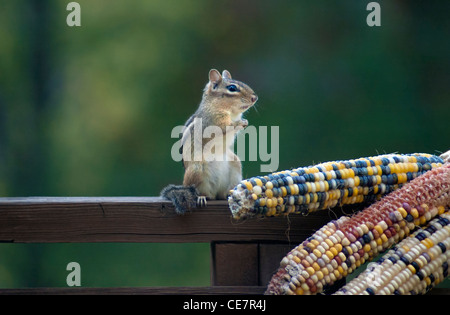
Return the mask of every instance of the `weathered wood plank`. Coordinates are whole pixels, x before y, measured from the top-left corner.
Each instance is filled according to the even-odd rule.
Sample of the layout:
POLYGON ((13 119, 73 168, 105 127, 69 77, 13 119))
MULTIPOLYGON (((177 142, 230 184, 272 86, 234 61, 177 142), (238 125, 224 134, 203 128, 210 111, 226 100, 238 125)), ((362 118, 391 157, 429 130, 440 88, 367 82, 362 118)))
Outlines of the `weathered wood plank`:
MULTIPOLYGON (((0 289, 0 295, 260 295, 264 294, 266 287, 264 286, 213 286, 209 287, 129 287, 107 288, 67 287, 39 288, 4 289, 0 289)), ((427 293, 427 295, 450 295, 450 289, 446 288, 436 288, 427 293)))
POLYGON ((116 295, 260 295, 264 293, 266 288, 262 286, 213 286, 209 287, 133 287, 99 288, 77 287, 59 287, 37 288, 5 289, 0 289, 0 295, 107 295, 111 294, 116 295))
POLYGON ((266 244, 262 243, 259 246, 259 283, 261 285, 267 285, 270 281, 272 277, 277 271, 283 258, 294 246, 287 244, 274 244, 270 243, 266 244))
POLYGON ((29 198, 0 198, 0 242, 33 243, 72 242, 172 242, 257 241, 286 242, 299 243, 332 218, 326 210, 305 216, 300 215, 260 219, 252 219, 242 222, 233 221, 226 201, 209 201, 207 208, 195 209, 190 213, 182 216, 176 214, 171 203, 158 197, 33 197, 29 198))
POLYGON ((212 286, 255 286, 259 285, 259 267, 258 263, 259 253, 258 243, 213 243, 211 248, 212 260, 211 264, 212 278, 212 286))

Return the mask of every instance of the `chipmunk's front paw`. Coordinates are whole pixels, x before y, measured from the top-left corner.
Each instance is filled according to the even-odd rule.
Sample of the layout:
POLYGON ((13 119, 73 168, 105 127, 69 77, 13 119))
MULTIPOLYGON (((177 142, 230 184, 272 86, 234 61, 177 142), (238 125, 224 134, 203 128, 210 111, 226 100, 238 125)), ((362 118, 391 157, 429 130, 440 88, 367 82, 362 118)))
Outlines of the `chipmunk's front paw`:
POLYGON ((244 127, 242 128, 246 128, 248 125, 248 120, 244 119, 241 119, 239 122, 239 126, 244 127))
POLYGON ((207 203, 206 196, 198 196, 197 199, 197 207, 206 207, 207 203))
POLYGON ((450 163, 450 150, 446 152, 439 156, 444 160, 444 164, 446 162, 450 163))

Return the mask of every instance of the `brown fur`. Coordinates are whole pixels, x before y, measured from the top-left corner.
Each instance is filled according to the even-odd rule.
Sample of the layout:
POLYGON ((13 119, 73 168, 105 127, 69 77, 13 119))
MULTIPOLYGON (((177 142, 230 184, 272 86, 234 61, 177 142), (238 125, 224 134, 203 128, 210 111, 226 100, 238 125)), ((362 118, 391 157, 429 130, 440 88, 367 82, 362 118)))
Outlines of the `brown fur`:
MULTIPOLYGON (((256 103, 257 97, 253 90, 245 83, 232 79, 231 74, 225 69, 221 75, 217 70, 213 69, 209 71, 209 81, 205 86, 201 102, 198 109, 186 122, 182 142, 183 163, 185 170, 183 187, 194 187, 199 196, 204 196, 209 199, 226 199, 230 190, 242 180, 242 169, 240 160, 233 151, 234 140, 237 132, 248 126, 248 121, 242 118, 243 113, 256 103), (212 156, 203 154, 203 150, 210 141, 214 143, 223 144, 224 161, 207 161, 212 156), (195 139, 195 119, 201 119, 202 126, 201 133, 209 126, 216 126, 223 132, 210 138, 195 139), (202 149, 200 161, 194 160, 194 148, 202 149), (235 127, 229 131, 227 127, 235 127), (234 87, 237 91, 230 91, 234 87), (225 135, 227 142, 223 141, 225 135)), ((219 153, 214 150, 213 154, 219 153)))

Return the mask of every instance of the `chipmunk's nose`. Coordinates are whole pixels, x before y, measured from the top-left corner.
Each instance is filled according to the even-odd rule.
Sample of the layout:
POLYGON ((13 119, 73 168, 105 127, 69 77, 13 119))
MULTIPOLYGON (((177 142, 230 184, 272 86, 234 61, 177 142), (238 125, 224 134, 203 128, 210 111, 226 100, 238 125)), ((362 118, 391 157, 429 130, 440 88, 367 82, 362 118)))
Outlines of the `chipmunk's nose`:
POLYGON ((258 97, 255 93, 251 98, 252 103, 255 103, 258 99, 258 97))

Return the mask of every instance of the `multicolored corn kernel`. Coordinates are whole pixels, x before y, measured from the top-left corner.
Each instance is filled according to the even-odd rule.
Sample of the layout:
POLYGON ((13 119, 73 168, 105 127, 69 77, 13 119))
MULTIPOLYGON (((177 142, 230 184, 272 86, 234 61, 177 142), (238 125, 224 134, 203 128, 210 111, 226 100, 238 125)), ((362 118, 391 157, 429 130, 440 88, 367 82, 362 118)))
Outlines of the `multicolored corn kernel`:
POLYGON ((341 295, 387 295, 424 294, 426 293, 448 276, 448 267, 450 263, 450 231, 450 213, 446 212, 432 220, 425 228, 417 228, 414 233, 389 250, 385 255, 375 263, 370 263, 366 270, 339 290, 334 294, 341 295))
POLYGON ((299 213, 306 214, 313 211, 331 208, 338 206, 352 204, 371 203, 379 199, 383 196, 401 187, 406 183, 432 169, 443 165, 443 160, 439 157, 428 154, 391 154, 353 160, 321 163, 317 165, 278 172, 263 176, 254 177, 244 180, 231 191, 228 200, 230 209, 234 218, 239 219, 259 215, 269 216, 286 215, 292 213, 299 213))
MULTIPOLYGON (((450 205, 450 163, 432 170, 406 184, 401 188, 391 193, 362 211, 357 213, 351 217, 344 216, 324 226, 294 249, 281 261, 279 270, 271 279, 266 294, 312 294, 321 292, 329 285, 353 272, 358 267, 408 236, 416 228, 416 224, 423 225, 435 217, 443 214, 450 205), (417 209, 417 218, 411 215, 412 209, 417 209), (310 265, 314 269, 314 273, 309 269, 310 265), (316 270, 315 265, 321 268, 316 270)), ((431 241, 424 241, 423 246, 432 247, 431 241)))
POLYGON ((448 150, 448 151, 440 155, 440 158, 445 162, 446 162, 450 163, 450 150, 448 150))

